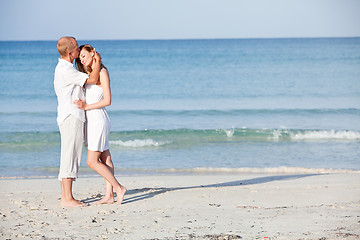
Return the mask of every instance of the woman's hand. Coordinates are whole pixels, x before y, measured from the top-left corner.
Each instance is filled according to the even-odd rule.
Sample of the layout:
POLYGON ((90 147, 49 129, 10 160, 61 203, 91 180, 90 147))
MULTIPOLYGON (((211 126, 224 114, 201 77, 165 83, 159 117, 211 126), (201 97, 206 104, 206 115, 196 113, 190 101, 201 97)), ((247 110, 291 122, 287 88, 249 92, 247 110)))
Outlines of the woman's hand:
POLYGON ((97 62, 101 61, 101 55, 97 52, 96 51, 95 47, 93 51, 94 51, 94 60, 97 62))
POLYGON ((73 103, 75 106, 76 104, 76 107, 80 109, 86 110, 85 107, 86 109, 86 105, 85 102, 81 99, 77 100, 76 99, 73 103))

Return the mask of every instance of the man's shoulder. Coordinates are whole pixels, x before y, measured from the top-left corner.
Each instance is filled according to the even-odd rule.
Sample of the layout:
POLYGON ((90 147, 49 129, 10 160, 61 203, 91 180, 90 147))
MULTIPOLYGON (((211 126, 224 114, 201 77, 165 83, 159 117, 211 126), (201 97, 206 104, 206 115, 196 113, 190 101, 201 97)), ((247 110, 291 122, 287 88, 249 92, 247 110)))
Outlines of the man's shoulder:
POLYGON ((73 67, 73 64, 72 63, 67 61, 63 59, 58 59, 58 62, 56 67, 73 67))
POLYGON ((64 60, 63 61, 59 61, 55 68, 55 74, 72 74, 78 71, 74 68, 73 64, 64 60))
POLYGON ((55 69, 55 71, 59 71, 60 70, 68 68, 67 67, 67 65, 60 61, 59 61, 56 66, 55 69))

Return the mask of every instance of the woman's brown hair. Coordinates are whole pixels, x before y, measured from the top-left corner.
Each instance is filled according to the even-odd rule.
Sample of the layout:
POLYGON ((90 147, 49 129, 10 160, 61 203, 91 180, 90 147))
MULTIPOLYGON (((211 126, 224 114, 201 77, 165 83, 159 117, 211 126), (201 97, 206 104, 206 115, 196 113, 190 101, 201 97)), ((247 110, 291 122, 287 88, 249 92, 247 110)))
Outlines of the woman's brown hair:
MULTIPOLYGON (((89 66, 86 67, 81 63, 80 58, 76 58, 78 59, 75 59, 75 65, 78 70, 85 73, 91 73, 92 71, 91 67, 89 66)), ((84 49, 89 52, 93 51, 94 49, 91 45, 87 44, 83 45, 82 45, 79 47, 81 52, 82 49, 84 49)), ((107 69, 103 64, 101 61, 100 69, 107 69)))

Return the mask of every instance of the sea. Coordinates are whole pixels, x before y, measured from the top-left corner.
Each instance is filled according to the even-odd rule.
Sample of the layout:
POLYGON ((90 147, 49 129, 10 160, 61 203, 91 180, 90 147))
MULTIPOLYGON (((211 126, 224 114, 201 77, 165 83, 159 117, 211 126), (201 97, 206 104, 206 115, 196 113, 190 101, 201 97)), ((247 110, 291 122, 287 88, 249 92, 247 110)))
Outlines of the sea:
MULTIPOLYGON (((78 40, 79 44, 92 44, 101 55, 102 59, 110 74, 112 103, 107 109, 111 120, 110 147, 116 175, 181 174, 235 174, 247 172, 267 173, 338 172, 360 171, 360 38, 290 38, 286 39, 216 39, 158 40, 78 40)), ((60 158, 60 134, 56 123, 57 111, 57 101, 53 86, 54 70, 59 58, 55 41, 0 41, 0 178, 28 178, 57 177, 60 158)), ((86 166, 86 149, 84 146, 80 176, 97 176, 96 172, 86 166)))

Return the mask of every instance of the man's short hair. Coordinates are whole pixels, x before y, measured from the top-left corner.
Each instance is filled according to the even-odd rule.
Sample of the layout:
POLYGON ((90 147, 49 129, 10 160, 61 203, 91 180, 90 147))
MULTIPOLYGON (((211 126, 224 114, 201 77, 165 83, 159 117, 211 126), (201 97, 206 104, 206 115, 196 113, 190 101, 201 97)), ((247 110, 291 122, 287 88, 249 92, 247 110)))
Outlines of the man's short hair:
POLYGON ((71 39, 76 40, 74 37, 65 36, 65 37, 60 38, 57 43, 57 49, 61 57, 67 56, 67 53, 73 50, 75 46, 74 45, 71 39))

